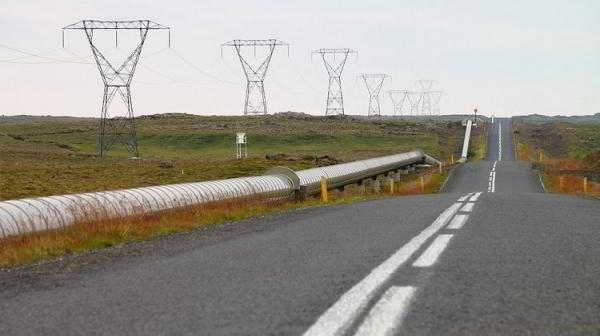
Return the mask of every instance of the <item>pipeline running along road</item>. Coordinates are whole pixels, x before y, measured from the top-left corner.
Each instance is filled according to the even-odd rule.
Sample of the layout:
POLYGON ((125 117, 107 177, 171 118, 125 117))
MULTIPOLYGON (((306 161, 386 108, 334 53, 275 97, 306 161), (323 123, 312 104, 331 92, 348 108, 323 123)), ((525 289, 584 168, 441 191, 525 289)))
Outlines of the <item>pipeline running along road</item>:
POLYGON ((443 194, 390 198, 282 213, 185 234, 179 234, 82 256, 87 266, 64 264, 53 268, 52 264, 0 271, 0 335, 14 335, 390 335, 600 335, 600 202, 577 196, 544 194, 540 182, 527 163, 515 161, 510 119, 496 118, 489 131, 488 160, 461 165, 454 171, 443 194))

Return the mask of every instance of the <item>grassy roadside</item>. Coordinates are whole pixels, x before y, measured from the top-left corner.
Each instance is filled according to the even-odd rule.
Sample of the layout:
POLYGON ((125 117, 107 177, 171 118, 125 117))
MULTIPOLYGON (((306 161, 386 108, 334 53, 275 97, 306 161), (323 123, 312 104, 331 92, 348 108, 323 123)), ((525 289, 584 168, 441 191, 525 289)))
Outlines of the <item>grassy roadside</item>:
POLYGON ((0 239, 0 267, 7 267, 34 262, 73 253, 78 253, 151 238, 172 233, 188 231, 232 221, 236 221, 280 211, 284 211, 310 207, 348 203, 363 200, 394 196, 433 193, 437 193, 447 176, 447 172, 440 173, 431 171, 415 175, 404 176, 397 182, 392 195, 388 184, 384 183, 379 191, 362 189, 357 186, 348 186, 344 192, 331 191, 328 204, 322 203, 319 198, 310 198, 302 201, 290 200, 271 202, 250 199, 221 202, 171 210, 155 213, 116 219, 82 223, 55 230, 28 234, 0 239))
POLYGON ((534 168, 538 170, 547 192, 589 195, 600 198, 600 138, 596 138, 600 131, 600 124, 554 122, 556 123, 537 124, 516 122, 513 125, 517 156, 519 160, 532 162, 534 168))
POLYGON ((409 151, 419 148, 430 155, 443 160, 450 157, 460 145, 463 129, 459 122, 442 121, 372 120, 352 118, 337 118, 313 116, 297 113, 248 117, 202 116, 183 114, 169 114, 139 117, 136 124, 141 155, 141 159, 131 159, 122 146, 117 146, 103 158, 98 158, 95 153, 97 119, 83 118, 17 116, 0 116, 0 201, 20 198, 121 189, 258 175, 274 166, 286 166, 294 170, 346 162, 409 151), (249 158, 243 160, 235 160, 233 139, 237 131, 247 133, 249 158))
POLYGON ((472 140, 472 147, 470 160, 475 161, 485 160, 487 156, 487 135, 476 135, 472 140))

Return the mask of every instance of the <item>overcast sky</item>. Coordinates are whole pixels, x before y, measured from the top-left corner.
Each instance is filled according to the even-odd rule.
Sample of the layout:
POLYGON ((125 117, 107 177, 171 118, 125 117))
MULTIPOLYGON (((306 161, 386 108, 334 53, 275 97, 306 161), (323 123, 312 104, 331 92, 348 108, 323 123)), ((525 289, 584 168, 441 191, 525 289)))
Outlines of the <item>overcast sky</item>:
MULTIPOLYGON (((0 114, 98 116, 102 90, 100 75, 92 61, 90 49, 81 31, 69 31, 66 36, 66 49, 61 48, 60 28, 83 19, 148 19, 172 27, 173 50, 166 49, 168 36, 163 32, 151 32, 132 86, 136 114, 183 112, 205 115, 242 113, 244 89, 242 69, 231 49, 224 49, 221 58, 219 44, 234 39, 277 38, 291 44, 289 58, 286 49, 276 50, 265 84, 270 112, 290 110, 323 115, 328 77, 321 60, 316 57, 311 62, 310 51, 319 48, 354 48, 359 56, 349 60, 343 75, 347 114, 366 114, 368 99, 364 84, 356 79, 359 73, 388 73, 393 79, 385 83, 384 89, 412 89, 417 79, 435 79, 435 88, 444 92, 441 104, 442 113, 468 113, 477 105, 482 113, 506 116, 531 113, 574 115, 600 113, 600 1, 596 0, 446 0, 430 1, 316 0, 226 1, 197 0, 141 1, 115 0, 92 1, 88 0, 3 0, 0 16, 0 114), (26 57, 6 46, 48 57, 26 57)), ((116 50, 111 36, 98 34, 98 41, 109 56, 123 56, 134 40, 125 35, 116 50)), ((389 97, 384 92, 381 97, 383 113, 393 112, 389 97)))

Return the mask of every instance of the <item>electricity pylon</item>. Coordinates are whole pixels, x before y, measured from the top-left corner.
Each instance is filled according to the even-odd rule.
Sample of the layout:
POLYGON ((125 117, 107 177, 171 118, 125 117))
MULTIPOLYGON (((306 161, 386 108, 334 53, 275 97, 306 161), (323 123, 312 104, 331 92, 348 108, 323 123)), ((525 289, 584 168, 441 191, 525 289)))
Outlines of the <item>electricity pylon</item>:
POLYGON ((409 92, 408 90, 389 90, 388 93, 392 102, 394 109, 394 115, 402 116, 406 110, 405 106, 408 101, 409 111, 410 113, 410 102, 408 98, 409 92))
POLYGON ((433 106, 433 111, 432 111, 434 115, 439 116, 441 112, 440 109, 440 105, 441 99, 443 92, 441 91, 431 91, 432 100, 433 106))
POLYGON ((414 91, 409 91, 407 95, 408 100, 410 105, 410 114, 414 116, 420 115, 420 108, 422 96, 422 93, 414 91))
POLYGON ((122 21, 83 20, 63 28, 63 48, 64 46, 64 30, 84 30, 104 84, 104 89, 99 127, 98 150, 101 157, 118 141, 125 145, 130 153, 137 157, 139 153, 136 135, 134 114, 130 88, 132 79, 148 34, 149 30, 169 29, 169 46, 170 44, 170 28, 148 20, 122 21), (118 30, 139 30, 140 38, 137 46, 119 67, 113 65, 94 43, 93 37, 96 30, 115 30, 115 45, 118 45, 118 30), (109 117, 109 106, 117 93, 127 108, 127 117, 109 117))
POLYGON ((369 100, 368 117, 377 117, 381 116, 381 113, 379 97, 382 87, 386 78, 392 78, 386 74, 363 74, 359 75, 363 80, 369 94, 369 100))
POLYGON ((324 48, 313 51, 313 55, 315 53, 320 54, 323 60, 324 64, 329 76, 328 90, 326 104, 325 115, 345 115, 343 100, 341 76, 349 55, 358 53, 351 49, 344 48, 340 49, 326 49, 324 48))
POLYGON ((432 102, 431 89, 433 85, 434 81, 432 80, 418 80, 417 83, 421 91, 420 106, 420 114, 425 115, 432 116, 432 102))
POLYGON ((275 39, 257 40, 241 40, 237 39, 222 44, 221 47, 226 46, 234 47, 240 60, 247 82, 244 110, 244 115, 253 114, 268 114, 267 104, 264 86, 264 82, 274 51, 276 47, 284 45, 288 46, 288 55, 289 53, 289 44, 275 39), (256 56, 256 47, 267 47, 266 56, 259 62, 257 66, 253 66, 242 53, 242 47, 254 47, 254 56, 256 56))

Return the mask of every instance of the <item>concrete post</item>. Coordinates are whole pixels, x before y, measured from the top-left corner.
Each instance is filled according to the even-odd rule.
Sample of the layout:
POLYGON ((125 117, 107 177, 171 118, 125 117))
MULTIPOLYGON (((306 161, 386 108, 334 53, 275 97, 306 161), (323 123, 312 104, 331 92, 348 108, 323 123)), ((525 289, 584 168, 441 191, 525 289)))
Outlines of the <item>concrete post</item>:
POLYGON ((364 180, 362 180, 358 183, 359 189, 360 194, 366 194, 366 181, 364 180))
POLYGON ((373 184, 373 188, 372 188, 374 193, 379 193, 380 191, 380 180, 376 178, 373 181, 372 186, 373 184))
POLYGON ((295 196, 297 200, 302 201, 306 200, 306 198, 308 194, 307 187, 305 186, 300 186, 298 190, 295 191, 295 196))

